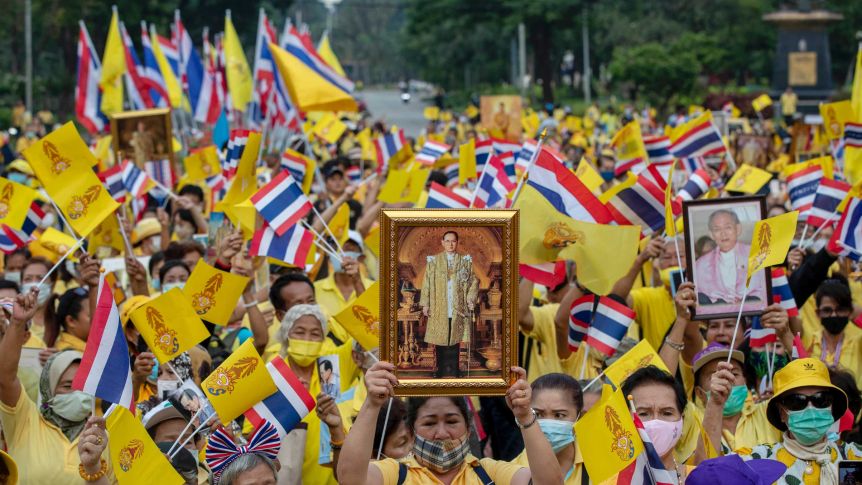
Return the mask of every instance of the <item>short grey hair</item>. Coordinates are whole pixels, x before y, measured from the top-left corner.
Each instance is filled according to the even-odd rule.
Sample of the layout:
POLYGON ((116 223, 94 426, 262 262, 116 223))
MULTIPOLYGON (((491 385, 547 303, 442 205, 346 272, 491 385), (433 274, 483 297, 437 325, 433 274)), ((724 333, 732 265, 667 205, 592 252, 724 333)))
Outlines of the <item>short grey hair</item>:
POLYGON ((289 332, 299 318, 310 315, 314 317, 320 322, 322 331, 325 336, 328 331, 328 326, 327 321, 320 308, 317 304, 299 304, 291 307, 286 313, 282 320, 281 325, 276 334, 276 338, 282 345, 287 342, 289 332))
POLYGON ((712 225, 713 221, 717 216, 722 215, 726 215, 730 217, 734 224, 739 225, 741 222, 737 213, 734 211, 727 209, 718 209, 710 214, 708 221, 708 226, 709 230, 712 230, 712 225))
POLYGON ((277 468, 275 462, 260 454, 256 453, 246 453, 241 455, 228 465, 226 469, 221 474, 217 482, 218 485, 233 485, 234 481, 243 473, 264 464, 268 466, 272 472, 273 476, 277 481, 277 468))

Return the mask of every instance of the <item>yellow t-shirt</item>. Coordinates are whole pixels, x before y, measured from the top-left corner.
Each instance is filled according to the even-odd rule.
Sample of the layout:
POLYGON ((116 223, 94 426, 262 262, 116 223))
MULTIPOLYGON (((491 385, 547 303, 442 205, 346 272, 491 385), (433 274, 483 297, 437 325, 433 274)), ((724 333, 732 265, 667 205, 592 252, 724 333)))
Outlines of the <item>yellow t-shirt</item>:
POLYGON ((636 313, 635 322, 639 327, 631 326, 629 336, 634 335, 635 340, 640 340, 637 331, 638 327, 643 338, 649 342, 655 350, 659 350, 665 335, 674 322, 676 317, 675 305, 669 291, 663 287, 644 287, 633 289, 630 293, 633 303, 633 308, 636 313))
POLYGON ((55 346, 59 351, 71 349, 81 352, 84 352, 86 345, 85 341, 63 330, 58 337, 57 341, 55 342, 55 346))
MULTIPOLYGON (((349 299, 345 299, 334 281, 334 274, 330 274, 328 277, 314 282, 315 292, 315 299, 317 303, 322 309, 327 317, 337 314, 346 307, 348 303, 356 297, 355 292, 351 295, 349 299)), ((335 337, 344 342, 350 337, 346 330, 337 322, 333 318, 328 318, 329 329, 335 337)), ((372 285, 374 281, 363 277, 363 284, 366 289, 372 285)))
MULTIPOLYGON (((804 461, 793 456, 784 448, 783 441, 773 445, 759 445, 749 450, 739 450, 739 456, 745 461, 756 459, 770 459, 779 461, 787 466, 787 471, 774 483, 789 484, 820 485, 820 465, 813 461, 804 461), (811 472, 806 474, 806 468, 811 466, 811 472)), ((836 462, 843 459, 838 447, 842 446, 847 460, 862 460, 862 451, 854 444, 849 443, 840 445, 828 443, 833 466, 837 466, 836 462)))
POLYGON ((734 433, 726 429, 722 429, 722 446, 730 450, 749 449, 761 444, 774 444, 781 440, 781 432, 770 424, 766 416, 767 402, 754 403, 750 398, 746 402, 734 433))
MULTIPOLYGON (((576 440, 575 445, 575 455, 571 474, 566 477, 566 474, 570 471, 563 470, 565 485, 581 485, 583 479, 582 476, 584 468, 583 457, 576 440)), ((529 469, 529 465, 526 450, 525 450, 510 463, 519 465, 529 469)))
MULTIPOLYGON (((843 340, 840 345, 840 354, 838 357, 838 362, 839 366, 853 373, 856 379, 857 386, 862 385, 862 334, 858 333, 859 329, 851 323, 845 329, 843 340), (853 329, 854 331, 847 331, 853 329)), ((810 357, 823 360, 826 365, 832 365, 835 360, 835 352, 829 352, 825 353, 825 358, 821 357, 822 334, 823 330, 822 327, 810 335, 810 347, 806 347, 810 357)))
POLYGON ((531 382, 540 376, 551 373, 557 373, 564 372, 556 350, 556 332, 554 320, 560 305, 554 303, 541 306, 531 306, 530 311, 533 318, 533 329, 528 332, 522 332, 527 337, 533 340, 529 355, 528 381, 531 382))
MULTIPOLYGON (((488 458, 478 459, 472 455, 468 454, 458 473, 451 481, 451 485, 482 485, 480 478, 471 468, 477 464, 481 466, 496 485, 505 485, 510 484, 512 477, 523 467, 515 463, 495 460, 488 458)), ((442 483, 426 468, 421 465, 412 457, 402 462, 408 467, 405 485, 438 485, 442 483)), ((398 480, 399 462, 393 459, 389 458, 371 463, 381 471, 384 485, 396 485, 398 480)))
MULTIPOLYGON (((27 395, 22 387, 18 401, 14 407, 10 407, 0 401, 0 418, 9 454, 17 463, 19 474, 19 484, 47 484, 56 485, 73 484, 78 485, 82 483, 78 470, 80 459, 77 448, 78 438, 70 442, 59 428, 45 420, 41 415, 36 405, 27 395)), ((108 463, 108 476, 111 483, 116 483, 111 467, 110 458, 106 449, 102 456, 108 463)))

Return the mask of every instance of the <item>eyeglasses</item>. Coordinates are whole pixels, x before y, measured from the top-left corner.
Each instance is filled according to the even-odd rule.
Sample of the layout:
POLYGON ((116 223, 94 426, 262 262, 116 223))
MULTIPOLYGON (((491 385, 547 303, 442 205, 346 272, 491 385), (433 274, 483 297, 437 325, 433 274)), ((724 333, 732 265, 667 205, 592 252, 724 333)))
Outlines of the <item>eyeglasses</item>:
POLYGON ((834 315, 841 316, 845 316, 850 314, 850 309, 840 307, 836 308, 830 307, 821 307, 816 310, 818 316, 823 317, 829 317, 834 315))
POLYGON ((811 395, 806 395, 797 393, 784 396, 781 400, 783 406, 790 411, 799 411, 806 408, 809 402, 816 408, 826 408, 832 405, 833 401, 833 395, 828 391, 821 391, 811 395))

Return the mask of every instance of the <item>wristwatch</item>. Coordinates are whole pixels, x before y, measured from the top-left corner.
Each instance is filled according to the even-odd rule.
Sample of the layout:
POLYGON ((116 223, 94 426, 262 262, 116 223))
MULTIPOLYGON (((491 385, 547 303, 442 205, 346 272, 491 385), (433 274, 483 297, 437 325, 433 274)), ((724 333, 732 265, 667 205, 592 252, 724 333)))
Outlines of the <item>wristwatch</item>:
POLYGON ((532 426, 537 421, 538 417, 537 413, 534 409, 530 409, 533 415, 533 419, 527 424, 522 424, 515 416, 515 421, 517 425, 521 430, 526 429, 532 426))

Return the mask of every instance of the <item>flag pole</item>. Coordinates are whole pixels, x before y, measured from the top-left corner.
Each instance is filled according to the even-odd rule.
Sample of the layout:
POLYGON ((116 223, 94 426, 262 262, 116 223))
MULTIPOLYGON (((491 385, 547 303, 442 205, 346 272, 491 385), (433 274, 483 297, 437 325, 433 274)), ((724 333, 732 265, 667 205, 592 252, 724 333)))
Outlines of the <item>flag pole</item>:
POLYGON ((168 454, 168 459, 173 459, 176 454, 199 432, 205 427, 209 425, 213 418, 217 417, 217 415, 213 414, 205 421, 198 426, 173 452, 168 454))
MULTIPOLYGON (((388 423, 389 418, 393 400, 393 397, 390 396, 388 402, 387 408, 383 425, 384 435, 385 433, 386 427, 388 423)), ((380 460, 380 457, 382 452, 382 448, 385 440, 381 438, 377 451, 376 460, 380 460)))
MULTIPOLYGON (((824 221, 813 234, 809 237, 810 244, 806 245, 805 246, 804 241, 800 241, 800 248, 807 249, 807 246, 810 246, 812 244, 816 237, 829 223, 834 222, 831 216, 830 218, 824 221)), ((838 214, 837 212, 833 212, 833 216, 838 214)), ((807 228, 807 223, 806 226, 807 228)))
POLYGON ((584 353, 580 370, 579 379, 584 379, 585 371, 589 353, 590 349, 590 345, 588 344, 584 344, 584 353))
POLYGON ((472 208, 477 197, 478 192, 479 188, 479 184, 481 181, 489 162, 490 161, 486 161, 485 165, 484 165, 481 173, 477 179, 475 187, 473 191, 473 195, 469 206, 467 208, 472 208))
POLYGON ((862 256, 862 251, 859 250, 846 244, 842 241, 837 241, 839 245, 840 245, 844 248, 857 255, 862 256))
POLYGON ((338 253, 325 239, 320 233, 313 229, 313 227, 306 222, 301 220, 301 224, 307 229, 314 234, 317 238, 316 245, 318 241, 324 245, 325 247, 317 245, 322 249, 340 261, 340 257, 335 256, 335 253, 338 253))
POLYGON ((729 363, 731 359, 733 350, 734 350, 739 327, 743 310, 745 304, 745 300, 749 289, 749 285, 746 285, 741 299, 742 301, 737 317, 735 325, 731 343, 729 349, 728 356, 726 362, 729 363))
POLYGON ((536 148, 526 168, 519 181, 511 200, 513 205, 517 199, 528 176, 530 170, 534 164, 540 153, 547 135, 547 128, 545 128, 540 135, 536 148))
POLYGON ((48 197, 51 204, 57 213, 57 215, 63 223, 64 227, 68 229, 71 234, 75 239, 79 239, 79 238, 73 227, 69 224, 63 213, 56 204, 52 197, 48 197))
POLYGON ((181 438, 186 432, 192 424, 199 416, 203 410, 203 405, 198 411, 194 414, 178 436, 178 437, 171 445, 171 446, 167 452, 168 455, 171 455, 176 448, 181 438))
POLYGON ((37 286, 41 286, 44 282, 45 283, 52 273, 65 261, 67 257, 74 253, 84 241, 85 238, 79 238, 72 246, 50 269, 46 274, 39 282, 37 286))

